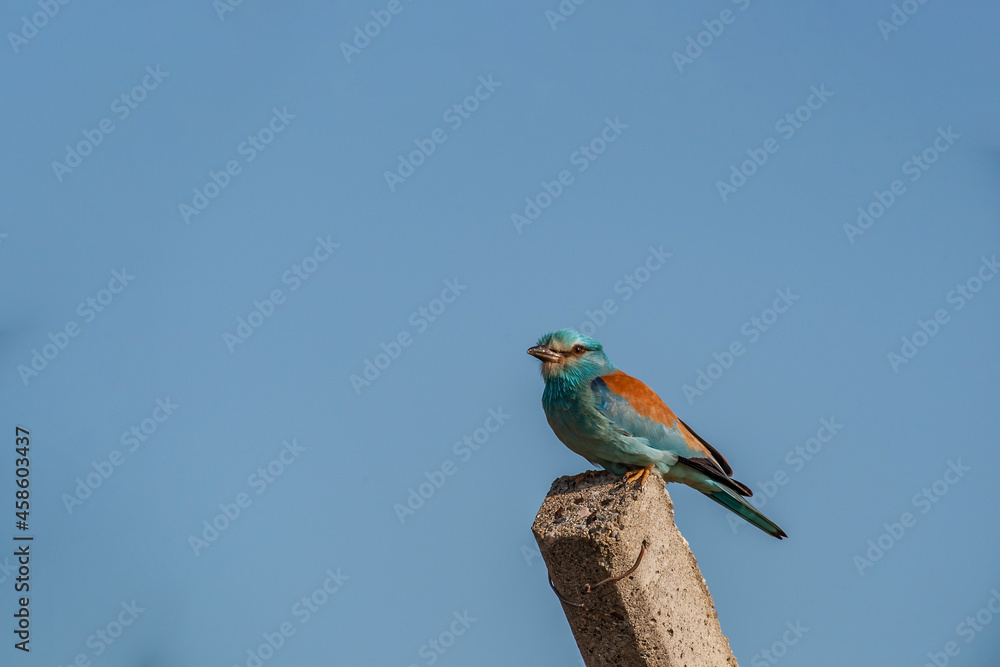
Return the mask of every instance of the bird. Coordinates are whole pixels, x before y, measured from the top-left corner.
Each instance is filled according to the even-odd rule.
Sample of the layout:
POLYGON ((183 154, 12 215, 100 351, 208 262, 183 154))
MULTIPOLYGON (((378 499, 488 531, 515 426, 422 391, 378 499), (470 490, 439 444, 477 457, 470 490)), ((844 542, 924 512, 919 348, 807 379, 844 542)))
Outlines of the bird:
MULTIPOLYGON (((654 470, 665 482, 678 482, 694 488, 763 531, 779 539, 788 537, 783 530, 743 498, 753 496, 752 490, 732 477, 733 471, 726 459, 677 416, 652 389, 642 382, 618 369, 610 360, 599 341, 572 329, 562 329, 544 334, 526 353, 541 360, 541 373, 545 383, 542 402, 547 421, 556 436, 571 450, 596 465, 625 478, 625 482, 642 484, 654 470)), ((594 470, 573 477, 578 482, 594 470)))

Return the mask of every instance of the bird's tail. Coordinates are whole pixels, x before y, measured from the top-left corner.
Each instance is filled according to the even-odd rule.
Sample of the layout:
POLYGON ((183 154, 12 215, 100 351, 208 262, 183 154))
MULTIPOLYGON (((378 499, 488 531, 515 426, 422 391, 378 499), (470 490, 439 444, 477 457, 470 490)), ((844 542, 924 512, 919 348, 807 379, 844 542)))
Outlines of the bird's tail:
POLYGON ((719 490, 711 493, 702 492, 707 496, 765 532, 779 539, 787 537, 786 533, 778 526, 736 493, 717 484, 719 490))

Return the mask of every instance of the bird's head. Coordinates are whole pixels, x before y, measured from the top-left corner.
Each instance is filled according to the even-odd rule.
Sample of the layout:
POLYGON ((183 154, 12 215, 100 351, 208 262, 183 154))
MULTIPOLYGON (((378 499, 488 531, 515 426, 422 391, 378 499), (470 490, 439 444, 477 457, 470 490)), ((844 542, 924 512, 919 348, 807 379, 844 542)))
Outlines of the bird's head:
POLYGON ((600 342, 590 337, 571 329, 563 329, 543 335, 535 346, 528 349, 527 353, 541 360, 541 373, 546 382, 552 379, 562 379, 572 381, 588 381, 614 371, 615 368, 606 355, 600 342))

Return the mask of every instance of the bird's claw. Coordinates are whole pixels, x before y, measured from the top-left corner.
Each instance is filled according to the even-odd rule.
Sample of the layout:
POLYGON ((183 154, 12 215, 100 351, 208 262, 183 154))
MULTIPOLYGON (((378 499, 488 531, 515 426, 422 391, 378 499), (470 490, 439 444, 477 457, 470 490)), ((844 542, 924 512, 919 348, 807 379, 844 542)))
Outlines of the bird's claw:
POLYGON ((588 477, 599 474, 599 471, 593 470, 589 470, 582 473, 575 475, 570 478, 570 482, 574 485, 577 485, 581 482, 588 477))
POLYGON ((642 486, 652 471, 654 466, 650 465, 645 467, 630 471, 625 473, 624 476, 626 484, 638 481, 638 486, 642 486))

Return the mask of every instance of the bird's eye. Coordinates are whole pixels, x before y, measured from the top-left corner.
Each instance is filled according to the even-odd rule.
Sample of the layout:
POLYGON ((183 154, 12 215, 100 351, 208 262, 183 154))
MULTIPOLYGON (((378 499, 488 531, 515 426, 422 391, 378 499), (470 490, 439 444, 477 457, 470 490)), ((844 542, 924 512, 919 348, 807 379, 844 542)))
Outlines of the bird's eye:
POLYGON ((575 345, 573 349, 574 353, 579 354, 583 354, 586 350, 585 346, 580 345, 575 345))

